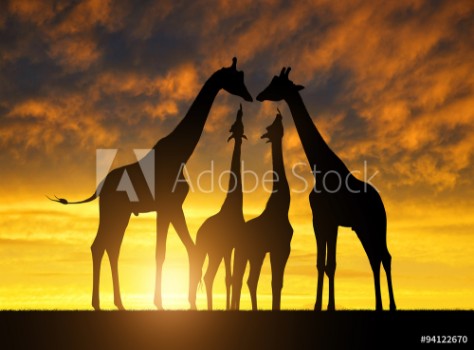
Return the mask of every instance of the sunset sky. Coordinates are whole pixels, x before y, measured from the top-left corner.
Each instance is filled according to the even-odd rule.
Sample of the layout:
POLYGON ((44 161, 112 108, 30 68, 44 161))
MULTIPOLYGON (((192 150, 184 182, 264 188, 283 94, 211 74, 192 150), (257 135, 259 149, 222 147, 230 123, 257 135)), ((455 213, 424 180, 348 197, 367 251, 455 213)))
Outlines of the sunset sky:
MULTIPOLYGON (((17 0, 0 3, 0 309, 91 309, 92 263, 90 248, 98 226, 98 200, 81 206, 64 206, 46 200, 45 194, 76 200, 88 198, 96 188, 96 149, 119 149, 114 167, 135 161, 133 150, 150 148, 176 126, 209 76, 238 56, 237 68, 245 72, 245 83, 254 98, 284 66, 291 66, 290 79, 306 88, 300 92, 310 114, 326 141, 351 170, 364 171, 378 189, 386 206, 395 298, 399 309, 474 309, 474 2, 467 1, 291 1, 106 1, 17 0)), ((216 98, 199 143, 187 165, 188 180, 194 188, 183 205, 193 239, 204 220, 218 211, 224 199, 227 177, 218 182, 219 173, 229 168, 233 142, 226 142, 240 102, 243 106, 243 120, 248 138, 242 145, 243 166, 261 176, 271 168, 270 146, 259 138, 275 117, 277 107, 281 110, 285 129, 283 146, 288 180, 292 189, 290 219, 294 229, 291 254, 286 269, 282 300, 283 309, 311 309, 315 301, 316 277, 316 248, 308 196, 298 175, 310 181, 312 176, 286 103, 246 102, 223 91, 216 98), (214 192, 200 190, 196 183, 198 175, 215 164, 214 192)), ((153 309, 156 222, 154 213, 131 218, 122 246, 119 265, 124 307, 131 309, 153 309)), ((335 294, 337 309, 375 309, 372 272, 367 258, 353 230, 339 229, 335 294)), ((170 230, 164 268, 163 301, 165 309, 187 309, 188 266, 186 252, 174 230, 170 230)), ((243 184, 257 189, 244 194, 244 216, 249 220, 262 212, 269 194, 248 175, 243 184)), ((267 256, 258 287, 259 307, 271 309, 271 276, 267 256)), ((114 309, 109 264, 103 259, 101 297, 103 308, 114 309)), ((216 308, 225 308, 224 274, 221 266, 214 286, 216 308)), ((388 308, 387 284, 383 271, 381 276, 384 307, 388 308)), ((250 309, 248 290, 244 284, 242 307, 250 309)), ((198 308, 205 308, 205 289, 199 291, 198 308)), ((328 304, 326 280, 323 305, 328 304)))

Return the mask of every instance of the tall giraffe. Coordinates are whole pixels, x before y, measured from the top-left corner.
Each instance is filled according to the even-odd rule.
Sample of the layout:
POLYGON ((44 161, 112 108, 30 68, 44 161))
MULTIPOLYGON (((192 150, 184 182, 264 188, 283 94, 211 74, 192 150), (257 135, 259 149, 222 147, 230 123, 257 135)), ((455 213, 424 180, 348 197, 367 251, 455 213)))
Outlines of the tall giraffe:
POLYGON ((233 138, 235 143, 231 161, 231 165, 228 190, 225 200, 219 212, 206 220, 197 232, 196 241, 195 266, 193 269, 194 277, 191 278, 192 289, 191 306, 195 308, 193 304, 195 300, 197 286, 201 278, 202 268, 206 254, 209 258, 207 271, 204 278, 207 293, 208 309, 212 310, 213 305, 212 294, 213 283, 217 271, 222 260, 224 260, 226 276, 225 275, 226 291, 226 309, 230 309, 231 275, 231 258, 232 252, 235 247, 236 238, 241 234, 244 223, 243 208, 243 200, 241 170, 241 151, 242 139, 247 137, 244 134, 244 126, 242 122, 242 105, 240 105, 235 122, 230 129, 231 135, 228 139, 228 141, 233 138))
POLYGON ((162 309, 162 299, 161 286, 162 268, 165 257, 168 228, 172 224, 187 250, 189 260, 191 261, 195 245, 190 236, 182 208, 182 204, 190 188, 183 175, 183 167, 193 152, 200 138, 213 102, 219 91, 223 89, 229 93, 242 97, 245 101, 253 101, 244 83, 244 74, 236 68, 237 60, 234 56, 232 65, 215 72, 205 83, 183 119, 171 133, 157 142, 152 151, 147 154, 144 159, 154 157, 154 191, 151 190, 140 163, 136 162, 113 170, 108 174, 91 197, 83 201, 71 202, 61 198, 54 200, 63 204, 78 204, 92 201, 100 196, 99 206, 100 218, 98 231, 91 248, 93 261, 93 282, 92 305, 96 310, 100 310, 99 293, 100 271, 102 258, 106 250, 109 258, 113 280, 114 302, 118 309, 123 309, 118 278, 118 258, 122 241, 131 213, 157 212, 156 275, 156 281, 154 302, 157 309, 162 309), (131 189, 124 192, 125 184, 131 184, 131 189))
POLYGON ((369 259, 373 271, 377 310, 382 310, 382 304, 380 288, 380 268, 381 262, 386 272, 390 299, 390 310, 396 310, 391 277, 391 256, 388 250, 386 240, 386 229, 387 223, 385 210, 381 197, 374 187, 354 177, 344 164, 325 142, 312 120, 299 93, 303 86, 294 84, 288 77, 291 68, 283 68, 279 76, 274 76, 270 84, 257 97, 257 101, 279 101, 284 100, 288 105, 310 166, 314 171, 316 182, 315 190, 310 193, 310 203, 313 214, 313 223, 317 244, 317 260, 318 280, 315 310, 321 310, 324 271, 329 278, 329 293, 328 310, 335 310, 334 285, 334 278, 336 266, 336 246, 338 226, 351 227, 357 234, 369 259))
POLYGON ((290 246, 293 230, 288 218, 288 214, 290 203, 290 193, 285 171, 282 150, 282 138, 284 133, 281 115, 279 111, 273 124, 267 127, 267 132, 260 138, 267 138, 272 146, 273 180, 272 193, 262 214, 246 223, 235 250, 232 295, 232 308, 238 310, 240 306, 240 297, 243 277, 247 262, 250 261, 250 272, 248 280, 248 285, 251 297, 252 309, 257 311, 257 299, 256 295, 259 276, 266 253, 269 252, 272 274, 272 310, 280 310, 284 270, 291 250, 290 246))

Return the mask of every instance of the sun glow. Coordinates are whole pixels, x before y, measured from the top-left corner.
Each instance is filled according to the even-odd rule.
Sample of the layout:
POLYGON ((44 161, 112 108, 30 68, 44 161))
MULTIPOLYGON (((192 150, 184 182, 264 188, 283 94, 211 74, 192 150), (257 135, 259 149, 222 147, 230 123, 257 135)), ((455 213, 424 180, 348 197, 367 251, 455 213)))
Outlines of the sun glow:
MULTIPOLYGON (((0 288, 0 309, 91 309, 92 263, 89 248, 94 238, 98 222, 97 209, 93 203, 80 207, 62 206, 42 200, 1 207, 0 254, 3 284, 0 288)), ((449 232, 440 232, 441 219, 429 219, 414 226, 412 217, 407 221, 392 221, 389 226, 388 242, 393 258, 393 270, 396 298, 401 309, 424 308, 474 308, 469 292, 474 286, 474 278, 465 278, 473 274, 472 258, 474 239, 467 231, 463 236, 464 246, 458 246, 449 232), (436 261, 436 269, 432 269, 432 261, 436 261)), ((153 301, 155 285, 155 214, 147 214, 132 218, 124 238, 119 263, 119 270, 123 302, 127 309, 154 309, 153 301)), ((316 284, 315 241, 308 215, 299 215, 308 209, 304 206, 292 206, 290 215, 295 229, 290 258, 287 264, 282 299, 282 309, 312 309, 316 284)), ((360 243, 354 233, 348 229, 340 229, 338 241, 338 266, 336 274, 336 302, 340 309, 372 309, 374 305, 373 282, 369 263, 360 243)), ((165 309, 187 309, 189 305, 187 300, 189 271, 186 249, 172 228, 168 234, 167 253, 163 270, 163 302, 165 309)), ((271 276, 268 256, 264 263, 258 289, 259 308, 271 309, 271 276)), ((101 300, 104 309, 115 309, 109 265, 106 255, 102 261, 101 300)), ((224 269, 222 264, 214 283, 214 309, 225 309, 224 269)), ((189 216, 190 231, 195 232, 207 214, 200 210, 189 216)), ((198 291, 197 307, 204 310, 207 306, 205 284, 198 291)), ((249 310, 251 306, 246 284, 247 272, 244 281, 241 306, 249 310)), ((382 269, 381 279, 383 302, 388 307, 385 276, 382 269)), ((466 214, 455 221, 469 223, 472 218, 466 214)), ((391 215, 397 216, 396 212, 389 208, 391 215)), ((443 216, 451 216, 446 210, 443 216)), ((436 217, 442 218, 441 211, 436 217)))

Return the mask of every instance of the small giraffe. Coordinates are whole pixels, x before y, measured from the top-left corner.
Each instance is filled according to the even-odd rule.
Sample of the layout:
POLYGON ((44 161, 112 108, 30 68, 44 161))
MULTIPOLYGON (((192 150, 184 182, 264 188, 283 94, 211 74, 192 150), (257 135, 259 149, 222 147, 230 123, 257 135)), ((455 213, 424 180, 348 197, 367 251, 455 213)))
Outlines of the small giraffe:
POLYGON ((213 309, 212 290, 215 276, 222 260, 224 259, 226 275, 225 279, 226 287, 226 309, 230 309, 231 275, 231 260, 232 252, 235 247, 235 239, 241 233, 244 224, 242 183, 241 174, 241 151, 242 139, 247 137, 244 134, 244 126, 242 122, 242 105, 240 105, 235 122, 230 129, 231 135, 228 140, 234 139, 234 148, 232 156, 228 192, 226 198, 219 212, 206 220, 199 229, 196 238, 196 246, 194 276, 192 279, 192 305, 195 300, 197 286, 201 278, 202 268, 206 254, 209 258, 208 268, 204 278, 206 286, 208 306, 209 311, 213 309))
POLYGON ((244 83, 244 74, 236 68, 237 60, 234 56, 231 66, 216 71, 205 83, 183 119, 169 135, 161 139, 145 157, 154 157, 154 191, 152 191, 138 162, 114 169, 103 180, 101 190, 97 189, 95 193, 86 200, 71 203, 62 198, 50 199, 63 204, 77 204, 89 202, 100 196, 99 207, 100 215, 98 232, 91 248, 93 261, 93 282, 92 305, 95 310, 100 310, 99 295, 100 269, 104 252, 108 254, 112 274, 114 294, 114 303, 118 309, 124 309, 121 298, 118 274, 118 259, 122 241, 131 213, 157 212, 156 277, 155 295, 154 302, 157 309, 162 309, 161 278, 166 249, 166 242, 169 225, 172 224, 186 248, 191 263, 195 246, 189 233, 182 206, 189 190, 189 186, 183 174, 183 167, 192 154, 201 136, 212 105, 218 93, 222 89, 247 101, 253 101, 244 83), (124 178, 131 184, 138 199, 129 198, 129 193, 122 188, 124 178))
POLYGON ((267 138, 272 146, 273 178, 273 186, 272 193, 262 214, 246 223, 240 239, 235 250, 233 278, 232 308, 236 310, 240 309, 240 297, 243 277, 247 262, 250 261, 250 272, 247 284, 249 288, 253 310, 257 311, 257 299, 256 295, 259 276, 266 253, 269 253, 272 273, 272 310, 280 310, 281 298, 281 292, 283 285, 283 277, 286 264, 291 250, 290 245, 293 233, 293 229, 288 218, 288 214, 290 203, 290 193, 285 171, 282 150, 282 138, 284 133, 281 114, 279 110, 273 124, 267 127, 267 131, 261 138, 267 138))
POLYGON ((312 120, 299 93, 303 86, 294 84, 288 77, 291 68, 283 68, 279 76, 274 76, 270 84, 257 97, 257 101, 278 101, 285 100, 289 107, 311 169, 315 169, 316 188, 310 195, 310 203, 313 215, 313 223, 317 244, 317 259, 318 281, 315 310, 321 310, 324 273, 329 277, 329 295, 328 310, 335 310, 334 285, 334 278, 336 267, 336 246, 338 226, 351 227, 357 234, 369 259, 373 271, 376 300, 376 310, 382 310, 382 303, 380 289, 380 268, 381 262, 386 272, 390 301, 390 310, 396 310, 391 277, 391 256, 388 251, 386 239, 386 229, 387 223, 385 210, 381 197, 374 187, 357 179, 352 175, 339 157, 331 150, 322 137, 312 120))

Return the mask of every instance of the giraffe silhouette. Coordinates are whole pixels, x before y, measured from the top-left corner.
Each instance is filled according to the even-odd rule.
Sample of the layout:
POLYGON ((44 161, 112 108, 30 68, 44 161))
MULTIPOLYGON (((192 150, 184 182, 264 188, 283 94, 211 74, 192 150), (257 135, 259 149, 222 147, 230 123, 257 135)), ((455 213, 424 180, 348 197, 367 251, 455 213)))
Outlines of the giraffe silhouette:
POLYGON ((270 253, 270 259, 272 275, 272 310, 280 310, 284 270, 291 250, 290 246, 293 230, 288 218, 288 214, 290 202, 290 193, 285 171, 282 150, 282 138, 284 133, 281 114, 279 111, 273 123, 267 127, 267 131, 261 138, 267 138, 272 146, 273 178, 273 187, 271 195, 262 214, 246 223, 235 250, 233 277, 232 308, 238 310, 240 306, 240 297, 243 277, 247 262, 251 263, 248 284, 251 297, 252 309, 257 311, 257 299, 256 295, 258 282, 262 266, 266 253, 270 253))
POLYGON ((283 68, 279 76, 274 76, 270 84, 257 97, 257 101, 285 101, 289 107, 309 164, 314 171, 316 185, 309 198, 313 216, 313 223, 317 244, 317 260, 318 280, 315 310, 321 310, 324 273, 328 276, 329 284, 329 293, 328 310, 335 310, 334 283, 334 278, 336 267, 336 246, 338 226, 351 227, 357 234, 369 259, 373 271, 376 300, 376 310, 382 310, 382 304, 380 288, 380 268, 381 262, 386 272, 390 299, 390 310, 396 310, 391 277, 391 256, 388 251, 386 239, 386 229, 387 223, 385 210, 381 197, 375 188, 369 184, 359 180, 352 175, 344 164, 325 142, 312 120, 299 93, 303 86, 294 84, 288 77, 291 68, 283 68))
POLYGON ((247 137, 244 134, 244 126, 242 122, 242 104, 237 113, 236 120, 230 129, 231 135, 228 140, 234 139, 234 148, 232 156, 229 183, 227 195, 223 204, 219 212, 206 220, 197 232, 196 241, 195 266, 193 269, 195 275, 191 279, 192 286, 191 307, 195 308, 195 299, 197 286, 201 278, 202 268, 206 255, 209 257, 208 267, 204 279, 207 293, 208 309, 212 310, 213 305, 212 294, 213 283, 217 271, 222 260, 224 260, 226 276, 225 278, 226 288, 226 309, 230 309, 231 275, 231 260, 232 252, 235 246, 236 237, 241 234, 244 223, 243 208, 243 200, 241 170, 241 151, 242 139, 247 137))
POLYGON ((100 310, 99 294, 100 272, 101 262, 105 251, 108 255, 113 279, 114 302, 118 309, 123 309, 119 285, 118 268, 118 258, 124 233, 132 213, 157 212, 156 275, 156 281, 154 302, 157 309, 162 309, 161 278, 166 249, 166 242, 169 225, 173 225, 178 235, 185 246, 191 263, 195 245, 189 233, 182 206, 190 188, 183 174, 183 167, 193 152, 200 138, 214 100, 218 93, 222 89, 247 101, 253 101, 244 83, 244 73, 236 68, 237 60, 234 56, 231 66, 216 71, 205 83, 183 119, 169 135, 161 139, 145 157, 154 157, 154 186, 150 186, 140 164, 143 160, 112 170, 105 178, 91 197, 82 201, 70 202, 62 198, 50 199, 65 204, 78 204, 88 202, 100 197, 99 204, 100 218, 98 231, 91 248, 93 261, 93 282, 92 305, 96 310, 100 310), (125 191, 127 183, 132 190, 125 191))

